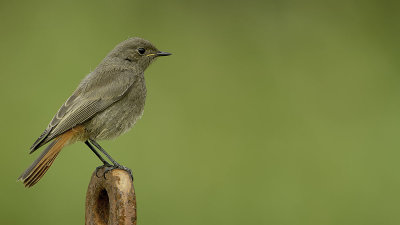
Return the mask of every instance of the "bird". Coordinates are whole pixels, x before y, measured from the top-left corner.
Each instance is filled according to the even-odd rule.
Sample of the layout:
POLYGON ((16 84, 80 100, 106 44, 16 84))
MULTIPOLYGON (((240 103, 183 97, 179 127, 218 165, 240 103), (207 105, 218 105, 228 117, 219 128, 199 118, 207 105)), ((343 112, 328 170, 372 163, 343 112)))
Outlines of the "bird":
POLYGON ((44 131, 37 139, 30 148, 30 154, 51 141, 32 164, 19 176, 18 180, 22 181, 25 187, 32 187, 44 176, 60 152, 66 146, 78 142, 83 142, 102 161, 103 165, 96 168, 106 167, 104 174, 108 171, 115 169, 123 169, 132 174, 130 169, 118 163, 96 142, 102 140, 113 139, 130 130, 141 117, 143 113, 147 93, 145 81, 144 72, 155 59, 162 56, 168 56, 172 53, 160 51, 150 42, 138 37, 132 37, 120 43, 99 63, 97 67, 84 78, 72 94, 59 109, 44 131), (111 162, 111 164, 101 156, 98 150, 104 154, 111 162))

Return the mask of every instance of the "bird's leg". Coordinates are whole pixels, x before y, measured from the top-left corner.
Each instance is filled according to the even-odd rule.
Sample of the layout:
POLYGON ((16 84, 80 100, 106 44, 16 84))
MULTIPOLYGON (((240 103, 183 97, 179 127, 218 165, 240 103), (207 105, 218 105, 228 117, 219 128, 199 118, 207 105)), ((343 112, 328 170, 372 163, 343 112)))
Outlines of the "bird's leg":
POLYGON ((92 144, 106 156, 113 164, 117 166, 119 165, 105 150, 95 141, 91 139, 89 139, 92 144))
POLYGON ((100 168, 107 167, 111 167, 111 164, 108 163, 96 150, 89 142, 89 141, 86 140, 85 143, 93 152, 103 163, 103 165, 96 168, 96 176, 98 177, 97 173, 100 168))
POLYGON ((91 143, 105 155, 114 165, 105 169, 104 176, 105 178, 105 174, 110 171, 114 169, 121 169, 127 171, 130 175, 130 176, 133 181, 133 177, 131 169, 128 168, 119 164, 95 141, 91 139, 89 139, 91 143))
POLYGON ((103 163, 105 165, 109 165, 110 167, 110 164, 98 153, 94 147, 95 146, 93 146, 88 142, 90 141, 85 141, 85 143, 93 152, 103 163))

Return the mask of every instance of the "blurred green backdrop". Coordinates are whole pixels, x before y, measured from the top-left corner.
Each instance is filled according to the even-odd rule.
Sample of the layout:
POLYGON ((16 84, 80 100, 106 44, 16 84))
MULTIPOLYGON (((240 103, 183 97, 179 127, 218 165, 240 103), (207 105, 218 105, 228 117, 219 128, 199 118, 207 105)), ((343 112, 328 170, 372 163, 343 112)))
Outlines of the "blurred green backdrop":
POLYGON ((171 57, 160 59, 147 70, 148 97, 144 115, 133 130, 116 140, 101 142, 117 161, 133 169, 138 203, 138 223, 143 225, 158 224, 192 225, 209 224, 339 225, 350 224, 400 224, 400 181, 399 177, 400 165, 400 86, 399 5, 392 1, 265 1, 0 1, 0 29, 1 159, 0 224, 83 224, 85 195, 91 173, 100 161, 81 143, 66 148, 41 182, 33 188, 27 190, 15 179, 39 154, 28 155, 28 149, 79 82, 118 43, 132 36, 140 36, 153 42, 159 49, 174 53, 171 57))

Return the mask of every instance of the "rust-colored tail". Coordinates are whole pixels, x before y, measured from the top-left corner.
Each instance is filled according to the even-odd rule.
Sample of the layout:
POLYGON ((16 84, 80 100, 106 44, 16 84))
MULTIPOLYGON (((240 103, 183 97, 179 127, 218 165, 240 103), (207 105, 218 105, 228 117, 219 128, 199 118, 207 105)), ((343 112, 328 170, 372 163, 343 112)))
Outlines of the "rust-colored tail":
POLYGON ((41 154, 24 173, 22 173, 18 179, 22 181, 26 187, 31 187, 37 183, 44 175, 50 167, 61 150, 76 134, 78 130, 72 129, 57 137, 41 154))

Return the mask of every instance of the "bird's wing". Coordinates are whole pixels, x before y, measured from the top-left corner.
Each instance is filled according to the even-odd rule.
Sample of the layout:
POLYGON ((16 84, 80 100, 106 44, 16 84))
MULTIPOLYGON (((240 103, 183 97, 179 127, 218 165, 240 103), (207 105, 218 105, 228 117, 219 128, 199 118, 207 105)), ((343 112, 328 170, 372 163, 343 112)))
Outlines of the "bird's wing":
POLYGON ((44 142, 44 139, 46 139, 51 131, 56 127, 65 115, 67 113, 76 105, 76 98, 78 98, 80 93, 79 89, 74 92, 60 108, 47 127, 44 131, 38 138, 31 147, 31 153, 33 152, 40 147, 48 142, 48 141, 44 142))
POLYGON ((104 110, 114 103, 121 99, 130 88, 135 80, 132 75, 124 71, 123 73, 115 74, 104 79, 97 79, 94 85, 90 79, 83 80, 78 88, 61 107, 51 121, 48 126, 32 146, 30 153, 34 152, 37 149, 61 134, 74 127, 85 122, 99 112, 104 110))

